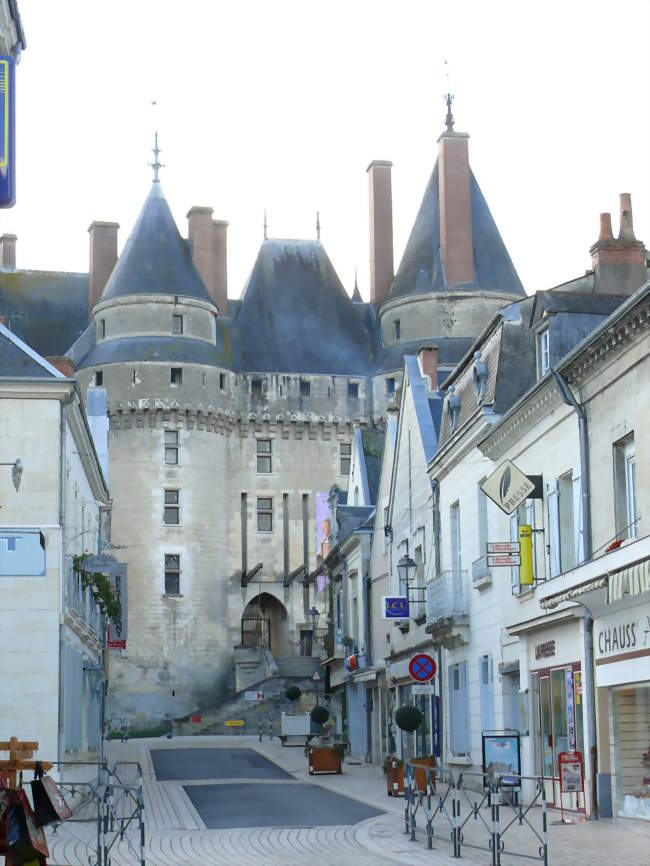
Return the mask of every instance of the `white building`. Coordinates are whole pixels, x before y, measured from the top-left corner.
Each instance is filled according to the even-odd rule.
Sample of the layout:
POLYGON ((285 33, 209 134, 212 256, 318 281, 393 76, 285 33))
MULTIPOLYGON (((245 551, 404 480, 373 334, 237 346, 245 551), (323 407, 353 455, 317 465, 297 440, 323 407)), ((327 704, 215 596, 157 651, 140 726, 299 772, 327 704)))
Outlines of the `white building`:
POLYGON ((100 740, 101 691, 104 681, 102 662, 103 618, 89 590, 82 590, 79 576, 72 571, 73 555, 98 552, 103 513, 110 507, 109 497, 75 381, 66 377, 0 323, 0 581, 0 741, 12 737, 40 742, 39 757, 50 761, 63 760, 66 753, 98 748, 100 740))

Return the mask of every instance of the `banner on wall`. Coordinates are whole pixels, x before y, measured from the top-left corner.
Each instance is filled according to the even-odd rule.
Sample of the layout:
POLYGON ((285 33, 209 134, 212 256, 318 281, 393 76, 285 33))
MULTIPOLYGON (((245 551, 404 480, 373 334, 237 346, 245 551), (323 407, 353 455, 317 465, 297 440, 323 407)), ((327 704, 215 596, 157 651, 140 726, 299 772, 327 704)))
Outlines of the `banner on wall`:
MULTIPOLYGON (((329 504, 329 494, 326 492, 317 492, 315 496, 316 502, 316 559, 317 565, 320 565, 330 552, 331 518, 329 504)), ((329 579, 326 573, 324 572, 317 576, 316 581, 317 592, 324 592, 329 583, 329 579)))

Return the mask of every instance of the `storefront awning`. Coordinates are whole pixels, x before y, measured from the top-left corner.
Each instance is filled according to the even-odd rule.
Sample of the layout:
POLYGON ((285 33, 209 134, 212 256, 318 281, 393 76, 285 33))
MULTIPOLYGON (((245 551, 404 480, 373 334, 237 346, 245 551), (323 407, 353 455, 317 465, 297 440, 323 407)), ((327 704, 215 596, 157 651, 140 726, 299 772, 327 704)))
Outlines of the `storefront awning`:
POLYGON ((603 588, 608 585, 608 580, 607 576, 602 576, 540 601, 540 607, 546 610, 552 610, 563 602, 576 600, 578 597, 595 590, 603 588))
POLYGON ((608 603, 611 604, 622 599, 627 596, 632 596, 639 595, 646 592, 650 592, 650 560, 646 560, 628 568, 609 575, 608 592, 608 603))

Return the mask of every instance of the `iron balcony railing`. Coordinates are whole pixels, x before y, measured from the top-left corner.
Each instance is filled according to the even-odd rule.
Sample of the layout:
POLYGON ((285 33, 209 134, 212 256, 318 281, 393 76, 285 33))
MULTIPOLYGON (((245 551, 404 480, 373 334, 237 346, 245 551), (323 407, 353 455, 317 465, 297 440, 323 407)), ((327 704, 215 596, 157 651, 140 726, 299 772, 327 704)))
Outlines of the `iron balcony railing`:
POLYGON ((460 620, 469 616, 469 602, 468 579, 466 571, 444 571, 426 585, 426 620, 428 625, 451 620, 460 620))

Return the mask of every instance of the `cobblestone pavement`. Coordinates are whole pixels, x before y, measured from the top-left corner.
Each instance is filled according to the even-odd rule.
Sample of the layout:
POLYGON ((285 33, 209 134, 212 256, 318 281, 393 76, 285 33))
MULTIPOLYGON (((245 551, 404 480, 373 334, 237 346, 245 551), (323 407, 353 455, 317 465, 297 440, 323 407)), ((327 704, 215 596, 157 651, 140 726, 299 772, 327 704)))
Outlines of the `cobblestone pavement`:
MULTIPOLYGON (((303 748, 282 748, 277 741, 258 743, 254 737, 190 737, 171 740, 133 740, 126 744, 110 744, 111 757, 120 761, 139 760, 143 768, 146 824, 146 863, 151 866, 299 866, 392 866, 396 864, 440 866, 486 866, 492 861, 488 852, 464 848, 462 860, 453 860, 449 841, 435 838, 433 851, 427 851, 423 820, 419 822, 414 843, 404 833, 404 800, 387 797, 381 769, 373 765, 344 765, 344 775, 309 777, 303 748), (182 786, 206 784, 206 779, 156 782, 149 749, 210 747, 253 748, 285 769, 294 781, 318 785, 380 809, 384 814, 351 826, 207 830, 182 786)), ((650 866, 650 828, 627 827, 605 821, 562 826, 552 811, 549 818, 549 866, 650 866)), ((92 827, 77 824, 68 831, 64 824, 55 836, 49 836, 52 866, 87 866, 94 841, 92 827)), ((514 826, 510 846, 502 856, 502 866, 522 866, 533 861, 512 856, 508 851, 531 841, 531 837, 514 826)), ((135 866, 139 863, 125 840, 114 847, 111 866, 135 866)), ((466 828, 466 841, 482 841, 478 820, 466 828)), ((247 784, 264 784, 259 780, 246 780, 247 784)))

